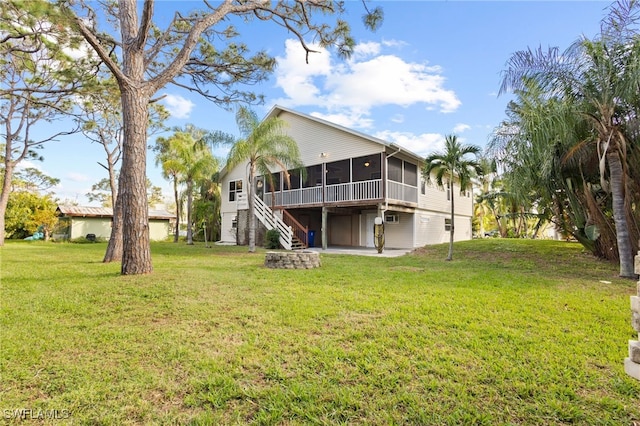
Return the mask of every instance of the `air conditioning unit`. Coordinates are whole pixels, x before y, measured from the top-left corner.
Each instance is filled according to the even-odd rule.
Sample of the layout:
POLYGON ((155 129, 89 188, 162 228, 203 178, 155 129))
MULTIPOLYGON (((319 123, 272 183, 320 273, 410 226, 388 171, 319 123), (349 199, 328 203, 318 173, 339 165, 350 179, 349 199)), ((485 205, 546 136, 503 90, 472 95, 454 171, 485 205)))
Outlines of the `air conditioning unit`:
POLYGON ((388 223, 397 223, 399 222, 399 218, 397 214, 386 214, 385 217, 385 222, 388 223))

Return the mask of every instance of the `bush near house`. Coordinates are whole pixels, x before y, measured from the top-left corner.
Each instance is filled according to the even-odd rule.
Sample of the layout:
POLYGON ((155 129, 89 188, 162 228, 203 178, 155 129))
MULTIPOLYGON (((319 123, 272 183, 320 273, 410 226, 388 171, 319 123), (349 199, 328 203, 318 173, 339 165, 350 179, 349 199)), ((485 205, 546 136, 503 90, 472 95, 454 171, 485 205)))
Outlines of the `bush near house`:
POLYGON ((270 249, 276 249, 280 248, 280 234, 278 230, 276 229, 271 229, 266 232, 265 241, 265 248, 270 249))
POLYGON ((455 244, 456 259, 444 263, 448 245, 428 247, 399 258, 322 255, 322 267, 310 270, 272 270, 264 268, 264 250, 251 255, 242 247, 153 243, 154 273, 146 275, 120 276, 120 264, 101 264, 104 244, 88 245, 9 242, 2 250, 2 303, 0 307, 2 408, 42 410, 68 410, 70 423, 89 424, 408 424, 629 425, 640 419, 640 383, 625 374, 622 367, 628 340, 635 337, 629 319, 629 296, 637 291, 635 281, 619 279, 616 265, 593 259, 575 242, 481 239, 455 244))

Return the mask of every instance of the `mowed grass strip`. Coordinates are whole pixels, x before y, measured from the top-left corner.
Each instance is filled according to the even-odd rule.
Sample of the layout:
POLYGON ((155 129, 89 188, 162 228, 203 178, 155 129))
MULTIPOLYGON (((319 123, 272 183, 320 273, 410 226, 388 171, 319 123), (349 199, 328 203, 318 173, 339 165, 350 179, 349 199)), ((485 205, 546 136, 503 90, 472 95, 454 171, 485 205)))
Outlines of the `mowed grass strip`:
MULTIPOLYGON (((573 424, 625 425, 640 420, 640 383, 626 376, 622 365, 629 339, 637 338, 630 325, 629 297, 637 290, 634 282, 617 278, 617 266, 589 257, 578 244, 551 241, 479 240, 455 244, 454 261, 445 263, 447 246, 429 247, 399 258, 322 255, 322 268, 311 270, 274 270, 263 268, 264 252, 247 255, 245 247, 205 247, 168 243, 153 244, 154 274, 120 277, 118 264, 101 264, 106 244, 67 244, 10 242, 1 249, 0 318, 0 412, 6 421, 18 422, 13 410, 68 410, 70 417, 61 421, 76 424, 408 424, 442 425, 477 424, 544 425, 573 424)), ((44 419, 38 423, 60 424, 60 419, 44 419)))

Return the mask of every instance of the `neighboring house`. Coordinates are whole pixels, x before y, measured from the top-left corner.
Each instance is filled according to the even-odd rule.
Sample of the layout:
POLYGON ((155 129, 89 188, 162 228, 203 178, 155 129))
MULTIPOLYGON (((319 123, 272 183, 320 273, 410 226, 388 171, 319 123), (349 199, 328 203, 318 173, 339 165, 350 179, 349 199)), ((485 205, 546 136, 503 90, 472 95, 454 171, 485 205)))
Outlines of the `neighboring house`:
MULTIPOLYGON (((73 239, 85 237, 89 234, 95 235, 95 237, 108 240, 110 238, 113 213, 112 208, 96 207, 69 206, 59 205, 56 210, 59 219, 62 223, 58 228, 63 230, 62 234, 57 234, 57 238, 68 239, 73 239)), ((175 225, 175 214, 160 210, 149 210, 149 227, 150 239, 156 241, 166 239, 175 225)))
MULTIPOLYGON (((290 182, 288 186, 278 170, 274 173, 275 183, 272 188, 261 176, 257 181, 257 196, 261 200, 256 207, 256 215, 267 228, 271 229, 270 221, 274 215, 284 222, 284 229, 291 226, 294 242, 299 240, 298 246, 344 246, 373 247, 374 218, 382 216, 385 226, 385 248, 412 248, 449 241, 450 197, 455 197, 455 240, 467 240, 472 238, 473 197, 470 190, 461 195, 457 184, 453 191, 426 184, 421 176, 423 158, 401 147, 330 122, 276 105, 266 117, 279 117, 288 123, 286 131, 298 144, 302 160, 306 167, 306 174, 303 178, 297 171, 289 170, 290 182)), ((241 164, 230 170, 224 169, 221 174, 222 196, 222 241, 246 245, 248 174, 246 164, 241 164)))

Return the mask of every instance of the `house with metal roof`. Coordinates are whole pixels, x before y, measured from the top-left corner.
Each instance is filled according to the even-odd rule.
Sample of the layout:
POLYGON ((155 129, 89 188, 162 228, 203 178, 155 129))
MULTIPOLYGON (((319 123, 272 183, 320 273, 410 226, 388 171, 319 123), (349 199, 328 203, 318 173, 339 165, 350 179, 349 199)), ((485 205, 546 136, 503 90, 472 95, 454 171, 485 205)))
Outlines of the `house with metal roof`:
MULTIPOLYGON (((290 169, 288 182, 279 170, 273 170, 273 179, 257 178, 256 215, 266 229, 278 228, 281 233, 281 242, 284 248, 341 246, 360 247, 374 247, 374 222, 376 217, 382 218, 385 226, 385 247, 390 248, 414 248, 448 241, 450 225, 450 197, 455 197, 455 240, 472 239, 473 198, 470 190, 461 194, 459 190, 441 189, 426 183, 420 173, 425 159, 392 142, 388 142, 330 122, 280 106, 275 106, 266 117, 278 117, 287 122, 286 132, 297 142, 306 173, 290 169)), ((221 241, 245 245, 248 238, 247 166, 242 164, 230 170, 224 169, 221 175, 222 195, 222 212, 221 241)))
MULTIPOLYGON (((57 228, 63 231, 58 234, 54 235, 54 239, 75 239, 92 235, 96 238, 108 240, 111 234, 111 229, 113 217, 113 209, 102 207, 72 206, 59 205, 55 211, 59 218, 60 226, 57 228)), ((167 238, 174 227, 176 222, 176 215, 162 210, 149 210, 149 231, 151 240, 159 241, 167 238)))

